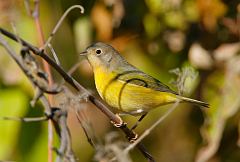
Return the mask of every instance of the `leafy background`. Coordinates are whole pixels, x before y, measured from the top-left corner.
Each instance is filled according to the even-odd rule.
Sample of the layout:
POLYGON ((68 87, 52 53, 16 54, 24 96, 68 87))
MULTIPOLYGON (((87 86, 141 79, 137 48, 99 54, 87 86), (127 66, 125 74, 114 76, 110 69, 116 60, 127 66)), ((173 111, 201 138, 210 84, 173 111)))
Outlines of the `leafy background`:
MULTIPOLYGON (((80 4, 85 7, 85 12, 82 16, 76 9, 70 13, 53 39, 53 46, 60 59, 62 65, 66 70, 71 68, 74 64, 81 61, 80 67, 74 74, 75 79, 96 94, 92 71, 86 60, 77 54, 93 42, 102 41, 112 44, 128 61, 147 73, 155 77, 174 88, 169 82, 175 76, 168 71, 175 68, 193 67, 199 74, 195 81, 188 83, 187 87, 192 88, 186 95, 209 102, 211 109, 203 110, 188 104, 182 104, 143 141, 157 161, 174 162, 189 162, 193 161, 200 162, 240 162, 240 115, 239 111, 240 103, 240 58, 239 54, 240 48, 240 4, 238 0, 133 0, 91 0, 85 1, 70 0, 66 1, 62 0, 51 1, 40 0, 40 17, 45 36, 47 38, 60 17, 66 9, 72 5, 80 4)), ((0 120, 0 160, 9 160, 29 162, 47 161, 47 123, 43 122, 37 123, 22 123, 14 121, 8 121, 0 120)), ((13 61, 8 57, 3 48, 0 48, 0 116, 40 116, 44 114, 40 104, 32 109, 29 103, 33 95, 33 90, 28 81, 13 61)), ((19 0, 0 0, 0 26, 13 31, 11 24, 14 24, 19 35, 33 44, 38 45, 34 21, 27 13, 23 1, 19 0)), ((80 161, 95 161, 97 154, 89 144, 74 114, 70 112, 68 120, 72 137, 73 148, 80 161)), ((119 130, 112 127, 107 118, 90 104, 84 104, 87 116, 92 123, 98 142, 102 145, 107 144, 107 138, 110 132, 119 130)), ((140 134, 162 115, 168 106, 153 110, 137 129, 140 134)), ((135 161, 145 161, 138 151, 132 151, 131 158, 135 161)), ((123 118, 130 123, 134 122, 137 118, 131 117, 123 118)), ((18 51, 20 46, 9 41, 18 51)), ((55 82, 59 82, 60 76, 54 75, 55 82)), ((119 137, 124 141, 124 136, 120 132, 119 137)), ((59 143, 55 137, 55 146, 59 143)))

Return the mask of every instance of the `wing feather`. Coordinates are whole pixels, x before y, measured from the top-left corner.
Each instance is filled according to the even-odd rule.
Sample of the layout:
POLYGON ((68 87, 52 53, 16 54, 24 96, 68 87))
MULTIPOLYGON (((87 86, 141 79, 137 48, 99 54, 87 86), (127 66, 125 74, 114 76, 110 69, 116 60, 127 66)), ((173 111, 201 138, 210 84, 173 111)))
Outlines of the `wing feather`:
POLYGON ((117 79, 121 81, 126 82, 126 83, 135 85, 144 87, 153 89, 157 91, 166 92, 172 93, 178 95, 178 93, 170 89, 169 87, 158 80, 138 70, 131 70, 133 71, 128 71, 117 76, 117 79))

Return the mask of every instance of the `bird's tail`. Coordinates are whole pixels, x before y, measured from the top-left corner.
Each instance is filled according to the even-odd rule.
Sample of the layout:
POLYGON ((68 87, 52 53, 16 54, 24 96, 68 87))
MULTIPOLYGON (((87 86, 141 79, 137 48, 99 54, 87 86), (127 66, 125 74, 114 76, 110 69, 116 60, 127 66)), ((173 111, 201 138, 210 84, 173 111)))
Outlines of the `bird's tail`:
POLYGON ((187 102, 195 104, 195 105, 207 108, 209 108, 209 104, 205 102, 200 101, 193 99, 181 96, 177 96, 178 98, 184 102, 187 102))

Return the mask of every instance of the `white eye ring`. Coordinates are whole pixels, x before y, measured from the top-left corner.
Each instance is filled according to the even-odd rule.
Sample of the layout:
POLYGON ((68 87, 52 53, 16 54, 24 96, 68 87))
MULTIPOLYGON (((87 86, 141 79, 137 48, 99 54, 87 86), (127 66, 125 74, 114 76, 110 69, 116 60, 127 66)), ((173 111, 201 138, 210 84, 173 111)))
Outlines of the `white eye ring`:
POLYGON ((102 50, 100 49, 96 49, 95 53, 98 55, 100 55, 102 52, 102 50))

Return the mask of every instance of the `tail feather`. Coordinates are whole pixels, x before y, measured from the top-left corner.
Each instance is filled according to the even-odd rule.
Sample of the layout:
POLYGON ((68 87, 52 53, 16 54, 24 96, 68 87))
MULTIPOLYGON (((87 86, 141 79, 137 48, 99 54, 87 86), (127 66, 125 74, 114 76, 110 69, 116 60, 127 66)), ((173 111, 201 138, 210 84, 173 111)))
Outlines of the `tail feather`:
POLYGON ((209 108, 209 104, 205 102, 200 101, 193 99, 181 96, 178 96, 178 98, 184 102, 187 102, 195 104, 195 105, 207 108, 209 108))

